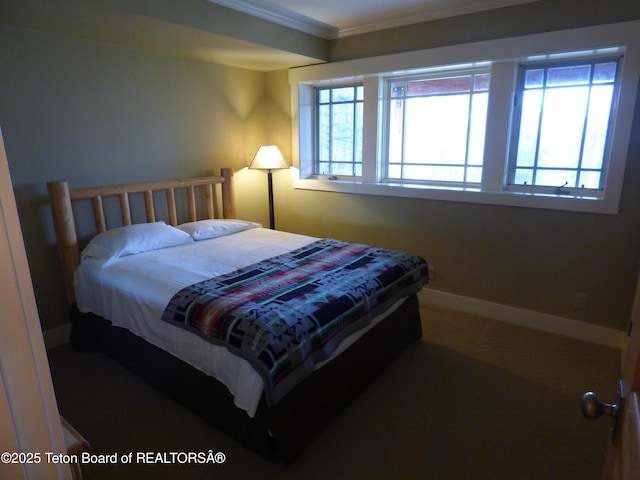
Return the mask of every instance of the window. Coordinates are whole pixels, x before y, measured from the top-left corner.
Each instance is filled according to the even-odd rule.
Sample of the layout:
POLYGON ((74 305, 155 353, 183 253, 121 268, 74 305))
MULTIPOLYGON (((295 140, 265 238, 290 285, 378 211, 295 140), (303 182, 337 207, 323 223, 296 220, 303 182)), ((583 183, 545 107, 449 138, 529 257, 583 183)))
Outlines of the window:
POLYGON ((388 114, 387 126, 386 179, 391 181, 424 182, 480 183, 481 178, 490 73, 483 72, 442 76, 442 75, 403 79, 394 78, 387 81, 388 89, 385 96, 388 114))
POLYGON ((316 88, 316 122, 317 126, 316 139, 315 173, 321 175, 361 176, 362 172, 362 142, 363 108, 363 85, 359 85, 321 88, 316 88))
POLYGON ((640 22, 629 22, 420 51, 292 69, 289 75, 292 86, 293 126, 294 162, 300 169, 294 188, 555 209, 602 213, 617 213, 640 74, 640 22))
POLYGON ((602 190, 605 167, 605 154, 616 86, 616 76, 618 69, 618 58, 568 64, 528 65, 522 66, 516 106, 517 118, 514 157, 510 178, 511 183, 516 185, 555 186, 555 192, 567 194, 575 189, 602 190))

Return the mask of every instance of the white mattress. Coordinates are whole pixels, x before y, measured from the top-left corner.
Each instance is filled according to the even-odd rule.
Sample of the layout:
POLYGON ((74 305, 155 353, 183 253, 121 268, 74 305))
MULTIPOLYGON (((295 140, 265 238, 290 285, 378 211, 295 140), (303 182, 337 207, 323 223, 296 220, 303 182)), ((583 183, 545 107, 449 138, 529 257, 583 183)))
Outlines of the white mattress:
MULTIPOLYGON (((76 271, 74 279, 77 305, 80 312, 92 312, 111 321, 114 325, 125 328, 154 345, 165 350, 225 384, 233 395, 235 404, 253 417, 263 392, 263 380, 247 361, 231 353, 224 347, 213 345, 194 334, 160 320, 165 307, 175 293, 185 286, 214 277, 309 244, 318 238, 260 228, 255 228, 231 235, 123 257, 105 268, 89 263, 82 263, 76 271)), ((368 330, 366 329, 343 341, 337 355, 368 330)), ((382 316, 370 324, 369 329, 380 320, 382 316)), ((398 303, 387 314, 394 310, 398 303)))

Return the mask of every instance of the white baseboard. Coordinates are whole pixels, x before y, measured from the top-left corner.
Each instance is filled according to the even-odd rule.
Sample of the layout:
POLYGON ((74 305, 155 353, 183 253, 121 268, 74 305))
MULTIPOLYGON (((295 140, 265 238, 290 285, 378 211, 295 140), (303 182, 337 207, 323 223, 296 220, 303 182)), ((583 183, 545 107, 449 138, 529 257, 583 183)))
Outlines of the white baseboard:
MULTIPOLYGON (((425 304, 473 314, 487 318, 560 335, 575 339, 594 343, 623 350, 626 344, 626 332, 562 317, 490 302, 431 289, 425 287, 419 294, 420 302, 425 304)), ((72 325, 68 324, 43 332, 45 346, 48 349, 63 345, 68 342, 72 325)))
POLYGON ((59 327, 54 328, 49 330, 43 331, 43 337, 45 346, 47 350, 53 348, 63 345, 69 342, 70 335, 71 329, 71 324, 66 324, 59 327))
POLYGON ((431 289, 425 287, 419 294, 420 301, 425 304, 478 315, 487 318, 543 331, 619 349, 623 349, 626 344, 626 333, 622 331, 562 317, 490 302, 431 289))

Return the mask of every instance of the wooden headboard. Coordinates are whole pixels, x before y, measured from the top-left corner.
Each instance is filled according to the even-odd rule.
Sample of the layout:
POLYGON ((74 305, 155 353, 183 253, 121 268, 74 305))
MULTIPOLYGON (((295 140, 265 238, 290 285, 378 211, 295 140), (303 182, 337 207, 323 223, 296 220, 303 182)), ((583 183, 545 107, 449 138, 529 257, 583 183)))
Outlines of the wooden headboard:
POLYGON ((146 222, 153 222, 157 221, 154 203, 154 192, 165 191, 169 224, 175 226, 178 221, 175 193, 177 189, 185 189, 187 197, 188 221, 194 221, 204 218, 215 218, 216 185, 220 185, 222 200, 222 218, 235 218, 235 211, 232 180, 233 172, 231 168, 222 168, 220 176, 216 176, 162 181, 78 189, 69 189, 68 182, 51 182, 47 183, 59 253, 63 272, 63 278, 66 296, 70 307, 75 301, 73 278, 74 272, 80 262, 80 249, 78 239, 76 219, 74 215, 73 202, 83 200, 90 200, 97 234, 108 229, 103 204, 103 197, 119 196, 121 224, 115 226, 127 226, 132 224, 132 210, 130 202, 130 194, 139 193, 143 194, 146 222), (196 188, 205 189, 206 216, 200 215, 196 207, 196 188))

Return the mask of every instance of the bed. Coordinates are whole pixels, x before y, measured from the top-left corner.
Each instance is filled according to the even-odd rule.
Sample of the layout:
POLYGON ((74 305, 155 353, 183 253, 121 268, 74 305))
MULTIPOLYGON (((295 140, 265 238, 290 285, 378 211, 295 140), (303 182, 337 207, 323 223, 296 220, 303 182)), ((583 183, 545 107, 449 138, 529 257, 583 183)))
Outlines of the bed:
POLYGON ((248 448, 266 458, 280 457, 290 465, 323 426, 367 387, 401 351, 422 336, 417 293, 428 280, 428 264, 417 256, 362 245, 265 229, 259 224, 235 219, 232 169, 223 169, 218 176, 71 190, 66 182, 48 182, 48 188, 72 327, 71 340, 75 350, 95 350, 110 356, 173 399, 198 414, 248 448), (85 226, 90 216, 95 227, 85 226), (117 210, 117 220, 107 207, 117 210))

